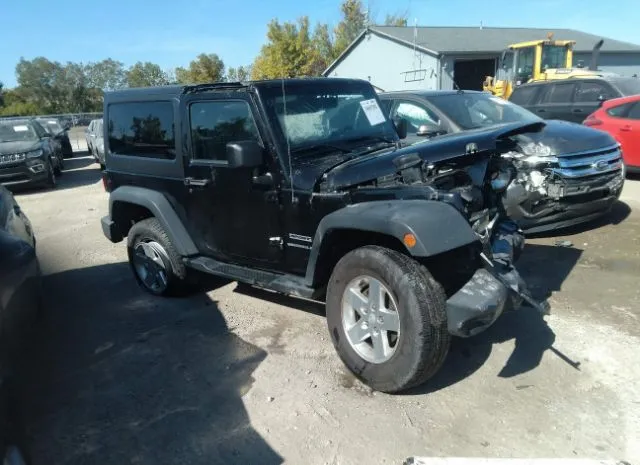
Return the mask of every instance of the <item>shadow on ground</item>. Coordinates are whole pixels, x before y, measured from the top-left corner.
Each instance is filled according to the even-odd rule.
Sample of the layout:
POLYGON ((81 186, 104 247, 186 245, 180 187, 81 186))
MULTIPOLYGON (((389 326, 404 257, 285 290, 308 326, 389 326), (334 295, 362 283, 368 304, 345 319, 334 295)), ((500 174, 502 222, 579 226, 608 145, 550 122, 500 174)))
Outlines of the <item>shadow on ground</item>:
POLYGON ((149 296, 136 286, 126 263, 119 263, 62 272, 47 276, 44 283, 46 299, 44 313, 25 364, 23 393, 26 407, 25 416, 35 463, 63 464, 182 463, 186 464, 243 463, 280 464, 282 459, 252 427, 241 397, 252 388, 252 373, 266 356, 265 352, 229 332, 215 301, 203 294, 184 299, 162 299, 149 296))
MULTIPOLYGON (((534 370, 539 364, 545 352, 549 350, 569 364, 579 368, 571 359, 572 354, 564 354, 554 347, 555 335, 538 312, 528 306, 504 314, 486 331, 470 339, 454 338, 449 353, 441 370, 427 383, 408 392, 408 394, 422 394, 434 392, 454 384, 468 377, 482 366, 490 356, 494 344, 500 344, 511 340, 515 340, 515 347, 505 365, 497 375, 501 377, 512 377, 534 370)), ((534 297, 538 300, 548 299, 552 293, 560 290, 562 285, 582 255, 581 249, 532 244, 527 244, 518 263, 518 269, 528 285, 534 297)))
MULTIPOLYGON (((450 352, 443 366, 436 376, 423 385, 406 392, 411 395, 431 393, 460 382, 480 368, 490 356, 493 345, 515 340, 515 348, 507 362, 497 376, 504 377, 512 377, 535 369, 539 364, 544 353, 549 349, 566 362, 575 366, 571 359, 571 354, 565 355, 554 347, 555 335, 540 315, 530 307, 524 307, 518 310, 506 313, 487 331, 469 339, 453 338, 450 352)), ((563 283, 577 263, 583 252, 579 249, 533 244, 528 243, 518 264, 518 268, 528 284, 535 298, 539 300, 547 299, 552 293, 560 290, 563 283)), ((320 303, 292 298, 242 285, 237 285, 235 292, 287 306, 316 315, 324 315, 324 306, 320 303)))
POLYGON ((610 225, 619 225, 630 215, 631 209, 624 201, 616 201, 613 205, 610 211, 604 215, 592 221, 573 226, 550 231, 544 233, 528 234, 526 238, 537 238, 561 236, 566 236, 578 234, 610 225))

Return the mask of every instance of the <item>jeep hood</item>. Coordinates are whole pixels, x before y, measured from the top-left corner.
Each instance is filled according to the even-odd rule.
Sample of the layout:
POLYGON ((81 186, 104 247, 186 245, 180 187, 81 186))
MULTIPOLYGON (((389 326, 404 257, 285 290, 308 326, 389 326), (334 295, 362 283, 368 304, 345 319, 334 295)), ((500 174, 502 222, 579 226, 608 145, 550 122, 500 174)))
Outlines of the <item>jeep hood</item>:
POLYGON ((0 142, 0 154, 11 154, 16 153, 25 152, 39 148, 39 141, 30 140, 32 141, 18 141, 4 142, 0 142))
POLYGON ((535 144, 550 147, 549 155, 559 155, 584 151, 595 150, 610 147, 617 142, 607 133, 580 124, 557 120, 544 121, 546 124, 543 130, 533 133, 518 134, 514 138, 522 149, 529 144, 535 144))
MULTIPOLYGON (((498 142, 502 139, 520 134, 540 131, 546 123, 540 122, 534 123, 513 123, 446 135, 433 140, 399 149, 387 149, 340 162, 346 156, 342 155, 333 158, 332 163, 328 161, 317 166, 319 170, 323 169, 321 178, 317 181, 323 182, 325 190, 333 191, 357 185, 395 172, 396 170, 393 160, 402 155, 414 153, 427 162, 435 163, 467 156, 473 157, 496 150, 498 142)), ((307 183, 312 180, 307 179, 307 183)))

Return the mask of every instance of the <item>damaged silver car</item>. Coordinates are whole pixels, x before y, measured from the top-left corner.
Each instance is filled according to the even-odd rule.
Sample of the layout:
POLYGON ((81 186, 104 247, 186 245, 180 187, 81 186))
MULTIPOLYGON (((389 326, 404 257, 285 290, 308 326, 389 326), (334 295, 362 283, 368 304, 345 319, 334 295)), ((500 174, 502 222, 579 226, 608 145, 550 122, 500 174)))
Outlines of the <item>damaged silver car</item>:
MULTIPOLYGON (((625 173, 620 146, 610 135, 578 124, 547 119, 544 129, 537 133, 520 134, 512 138, 517 144, 505 157, 512 159, 517 169, 517 179, 509 186, 510 202, 506 207, 509 216, 517 221, 526 233, 544 232, 593 220, 607 213, 619 197, 623 187, 625 173)), ((416 91, 379 94, 389 115, 393 120, 404 119, 408 121, 408 143, 413 144, 462 132, 471 132, 508 123, 531 123, 543 121, 531 112, 519 106, 486 93, 471 91, 416 91)))

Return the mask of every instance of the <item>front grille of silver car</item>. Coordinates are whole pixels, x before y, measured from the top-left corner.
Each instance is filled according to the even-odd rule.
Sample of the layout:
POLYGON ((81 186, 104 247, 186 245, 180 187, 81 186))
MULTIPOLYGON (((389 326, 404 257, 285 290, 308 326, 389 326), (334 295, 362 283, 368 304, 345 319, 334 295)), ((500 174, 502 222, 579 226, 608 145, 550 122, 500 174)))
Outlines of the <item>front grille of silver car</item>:
POLYGON ((27 154, 23 153, 15 153, 13 154, 6 154, 0 155, 0 165, 4 166, 9 165, 13 165, 21 162, 25 160, 27 154))
POLYGON ((552 169, 553 172, 565 178, 581 178, 591 176, 607 174, 622 168, 622 154, 618 145, 615 145, 602 149, 564 154, 557 156, 558 162, 552 169))

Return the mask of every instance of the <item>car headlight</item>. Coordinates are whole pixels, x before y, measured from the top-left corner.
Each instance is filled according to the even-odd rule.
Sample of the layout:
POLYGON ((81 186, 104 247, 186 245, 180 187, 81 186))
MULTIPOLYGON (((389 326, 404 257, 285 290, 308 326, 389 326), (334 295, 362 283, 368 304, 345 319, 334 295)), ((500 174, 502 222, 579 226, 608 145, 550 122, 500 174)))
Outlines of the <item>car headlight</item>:
POLYGON ((27 152, 26 153, 26 158, 37 158, 42 156, 44 152, 43 151, 42 149, 39 149, 27 152))
POLYGON ((541 143, 530 142, 521 146, 522 151, 525 155, 530 156, 548 157, 548 156, 552 155, 552 151, 549 146, 541 143))

